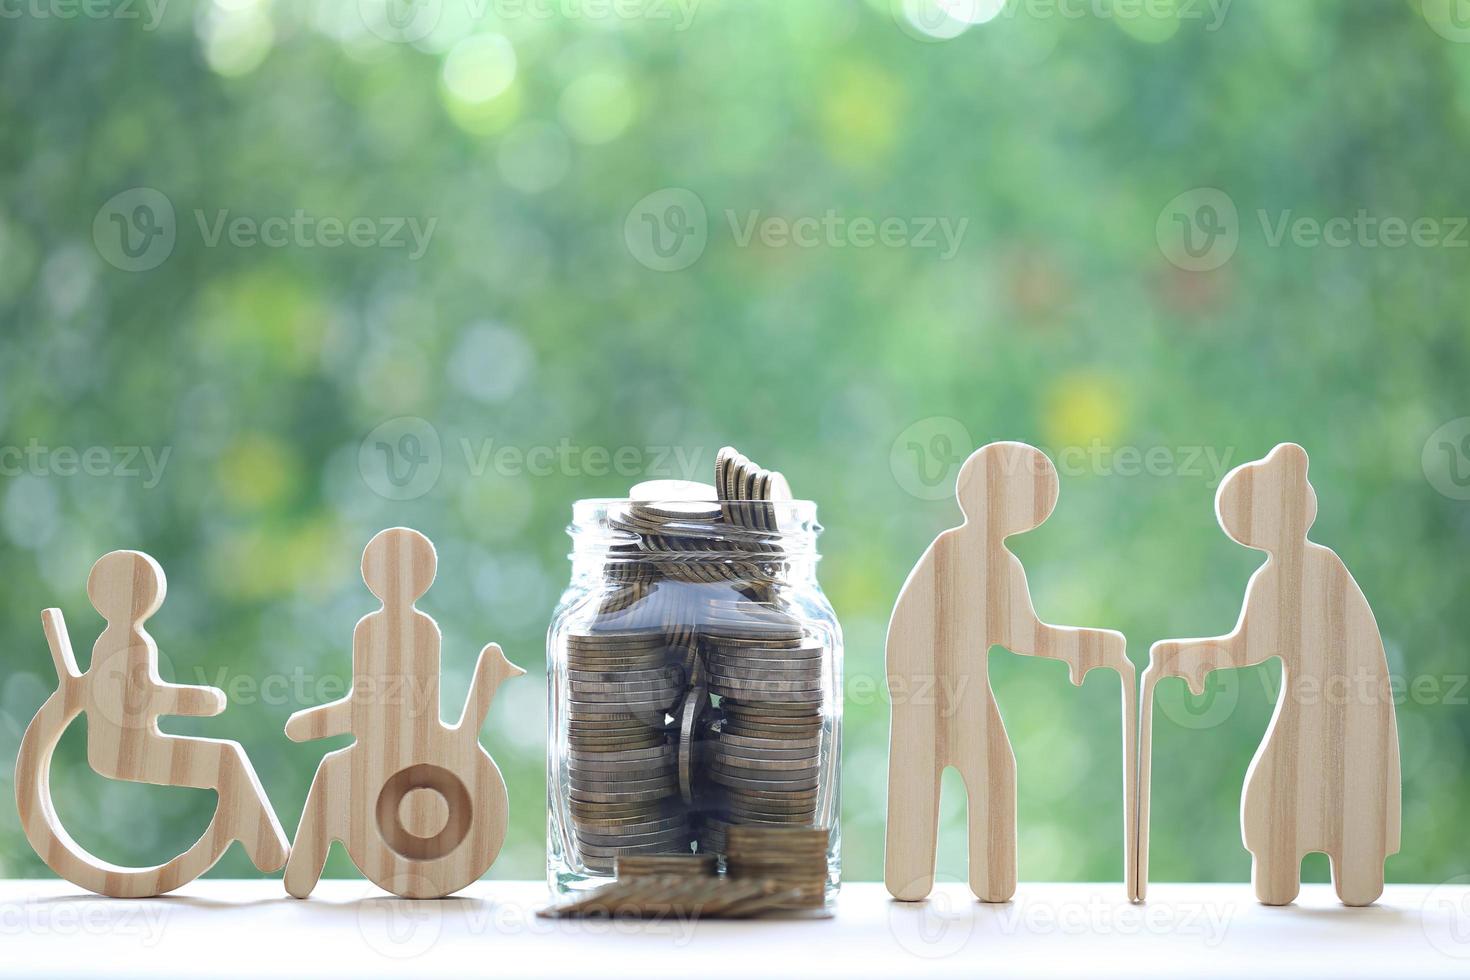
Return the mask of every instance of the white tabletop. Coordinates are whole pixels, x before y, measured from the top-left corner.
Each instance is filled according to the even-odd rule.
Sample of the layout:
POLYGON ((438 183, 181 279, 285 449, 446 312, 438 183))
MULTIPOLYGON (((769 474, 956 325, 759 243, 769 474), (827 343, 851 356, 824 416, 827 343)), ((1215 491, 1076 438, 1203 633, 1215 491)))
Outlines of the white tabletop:
POLYGON ((109 900, 83 893, 63 881, 0 881, 0 976, 367 976, 634 977, 644 980, 832 975, 900 977, 977 976, 1203 976, 1470 977, 1470 885, 1390 885, 1378 906, 1358 910, 1340 907, 1327 886, 1306 886, 1296 906, 1269 909, 1255 903, 1249 885, 1152 884, 1147 905, 1130 906, 1120 884, 1024 884, 1008 906, 981 906, 960 885, 942 884, 926 904, 893 904, 879 883, 847 883, 831 919, 808 921, 613 922, 539 919, 534 914, 548 899, 542 883, 483 881, 452 900, 411 902, 390 898, 363 881, 328 880, 305 902, 286 897, 278 880, 200 880, 160 900, 109 900))

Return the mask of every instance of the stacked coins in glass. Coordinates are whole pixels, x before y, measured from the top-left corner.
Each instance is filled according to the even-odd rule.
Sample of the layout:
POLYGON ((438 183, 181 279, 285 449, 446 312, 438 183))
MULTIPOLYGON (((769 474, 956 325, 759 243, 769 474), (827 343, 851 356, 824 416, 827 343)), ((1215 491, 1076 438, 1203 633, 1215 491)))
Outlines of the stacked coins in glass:
POLYGON ((727 448, 716 457, 713 484, 658 480, 634 487, 626 500, 580 501, 573 510, 573 578, 548 635, 548 669, 552 680, 548 875, 554 887, 565 890, 606 879, 620 855, 698 853, 724 857, 731 828, 745 824, 820 827, 830 841, 829 882, 838 880, 837 779, 841 708, 841 636, 835 617, 816 582, 815 505, 791 499, 784 479, 727 448))

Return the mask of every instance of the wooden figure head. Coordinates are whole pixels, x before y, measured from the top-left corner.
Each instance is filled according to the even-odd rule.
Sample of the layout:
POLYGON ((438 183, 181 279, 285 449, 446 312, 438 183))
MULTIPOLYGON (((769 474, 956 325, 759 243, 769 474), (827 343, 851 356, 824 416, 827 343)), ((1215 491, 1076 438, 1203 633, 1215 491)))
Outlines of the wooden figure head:
POLYGON ((410 605, 427 592, 436 577, 437 557, 433 544, 420 532, 403 526, 382 530, 371 539, 364 551, 361 568, 364 581, 371 592, 388 608, 410 605))
POLYGON ((957 480, 956 495, 967 524, 985 527, 993 541, 1037 528, 1048 518, 1058 501, 1059 483, 1057 471, 1049 458, 1037 448, 1018 442, 996 442, 976 450, 961 467, 957 480))
POLYGON ((118 550, 102 556, 91 569, 87 585, 88 596, 95 609, 112 625, 142 624, 160 608, 166 593, 166 578, 160 565, 149 555, 136 551, 118 550))
POLYGON ((1222 482, 1216 497, 1216 514, 1221 527, 1231 539, 1246 547, 1272 553, 1288 550, 1303 544, 1317 513, 1316 494, 1308 480, 1308 457, 1301 445, 1283 442, 1262 460, 1241 465, 1230 472, 1222 482))

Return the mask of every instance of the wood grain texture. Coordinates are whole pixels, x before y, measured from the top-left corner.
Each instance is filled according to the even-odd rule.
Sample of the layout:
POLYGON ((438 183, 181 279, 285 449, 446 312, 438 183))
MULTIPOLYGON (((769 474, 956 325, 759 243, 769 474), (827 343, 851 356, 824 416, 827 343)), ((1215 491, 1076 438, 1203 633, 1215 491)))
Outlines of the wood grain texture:
POLYGON ((886 637, 887 677, 892 710, 890 738, 885 883, 894 898, 912 902, 928 896, 934 881, 940 775, 947 766, 957 769, 968 793, 970 888, 984 902, 1005 902, 1014 894, 1017 877, 1015 758, 988 679, 988 651, 997 644, 1016 654, 1057 659, 1067 663, 1071 682, 1080 685, 1088 671, 1102 666, 1119 672, 1122 684, 1125 874, 1132 895, 1135 764, 1134 670, 1127 658, 1124 637, 1116 631, 1055 626, 1043 623, 1035 613, 1022 563, 1004 546, 1005 538, 1036 528, 1050 515, 1058 496, 1057 470, 1043 453, 1028 445, 1004 441, 979 448, 960 469, 956 492, 965 523, 940 534, 919 560, 899 594, 886 637))
POLYGON ((1358 585, 1336 553, 1307 539, 1317 510, 1305 450, 1294 444, 1281 444, 1263 459, 1234 469, 1220 485, 1215 506, 1220 527, 1237 543, 1266 553, 1269 559, 1251 576, 1236 629, 1223 636, 1159 641, 1153 645, 1143 683, 1144 702, 1138 854, 1140 875, 1147 875, 1147 755, 1151 748, 1151 703, 1154 684, 1162 677, 1183 677, 1196 694, 1203 692, 1206 675, 1215 670, 1257 664, 1275 656, 1283 660, 1281 692, 1269 727, 1246 775, 1241 811, 1243 841, 1253 860, 1253 881, 1258 900, 1267 905, 1288 905, 1299 893, 1301 859, 1310 851, 1329 856, 1336 893, 1344 905, 1359 906, 1374 903, 1383 890, 1385 859, 1400 848, 1400 767, 1395 715, 1386 658, 1374 615, 1358 585))
POLYGON ((434 620, 413 605, 434 581, 437 561, 433 546, 419 531, 396 527, 376 534, 363 553, 363 580, 383 605, 357 622, 353 640, 353 687, 343 699, 295 713, 286 725, 286 735, 296 742, 352 734, 354 743, 325 756, 311 784, 285 875, 285 887, 292 896, 306 898, 318 882, 332 841, 342 840, 356 866, 379 887, 406 898, 433 898, 451 894, 484 875, 498 855, 508 827, 508 798, 502 774, 477 738, 500 682, 525 672, 508 661, 497 644, 487 644, 479 655, 465 707, 454 726, 443 723, 440 705, 440 631, 434 620))
POLYGON ((159 676, 157 645, 142 625, 163 603, 167 584, 161 567, 148 554, 117 550, 104 556, 92 568, 87 585, 90 601, 108 623, 96 643, 86 673, 79 670, 61 611, 49 608, 42 613, 43 627, 58 675, 59 687, 40 708, 23 736, 16 766, 15 786, 20 819, 29 842, 53 872, 90 891, 114 897, 148 897, 174 890, 210 869, 235 839, 241 841, 253 863, 263 871, 275 871, 287 861, 287 839, 239 742, 163 734, 157 720, 163 715, 215 716, 226 708, 225 693, 215 688, 167 683, 159 676), (144 868, 121 867, 98 859, 79 846, 62 825, 51 801, 49 774, 53 751, 66 728, 80 715, 86 714, 88 764, 98 773, 111 779, 216 790, 217 808, 203 836, 187 850, 165 864, 144 868))

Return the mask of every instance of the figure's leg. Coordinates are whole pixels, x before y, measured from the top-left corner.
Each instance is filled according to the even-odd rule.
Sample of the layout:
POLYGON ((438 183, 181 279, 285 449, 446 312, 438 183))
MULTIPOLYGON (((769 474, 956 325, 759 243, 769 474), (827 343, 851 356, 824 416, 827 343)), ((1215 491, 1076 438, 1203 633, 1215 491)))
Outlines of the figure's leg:
POLYGON ((1258 900, 1263 904, 1273 906, 1283 906, 1292 903, 1299 893, 1301 856, 1273 855, 1264 847, 1260 852, 1252 851, 1252 880, 1258 900))
MULTIPOLYGON (((1242 843, 1252 856, 1252 880, 1258 901, 1265 905, 1280 906, 1291 904, 1299 895, 1302 858, 1313 842, 1314 834, 1302 835, 1299 830, 1294 798, 1296 784, 1295 777, 1279 781, 1285 785, 1278 789, 1278 769, 1275 740, 1268 731, 1250 766, 1243 792, 1241 808, 1242 843)), ((1279 713, 1272 730, 1284 729, 1279 713)))
POLYGON ((918 760, 901 758, 890 749, 890 760, 885 858, 885 884, 891 895, 902 901, 920 901, 932 891, 935 870, 940 773, 934 764, 924 765, 918 760))
POLYGON ((234 832, 258 870, 269 872, 280 869, 288 860, 289 846, 285 833, 242 746, 232 742, 222 742, 219 746, 219 785, 220 807, 234 817, 234 832))
POLYGON ((1384 886, 1384 859, 1382 855, 1360 848, 1355 850, 1351 849, 1341 855, 1329 855, 1335 889, 1340 900, 1347 906, 1364 906, 1372 904, 1381 896, 1384 886))
POLYGON ((288 841, 262 786, 241 745, 233 741, 148 733, 144 750, 137 755, 142 761, 138 769, 121 776, 157 784, 217 790, 221 828, 233 839, 240 840, 253 863, 263 871, 276 871, 287 861, 288 841))
POLYGON ((336 770, 340 756, 335 752, 324 758, 315 775, 307 796, 284 874, 284 884, 288 893, 297 898, 306 898, 320 879, 332 842, 338 836, 330 822, 327 798, 331 791, 331 774, 336 770))
POLYGON ((1018 872, 1016 812, 1016 778, 1014 758, 1002 726, 997 725, 990 730, 988 751, 984 763, 968 766, 962 773, 968 792, 969 881, 972 892, 984 903, 1005 903, 1012 899, 1016 891, 1018 872))

